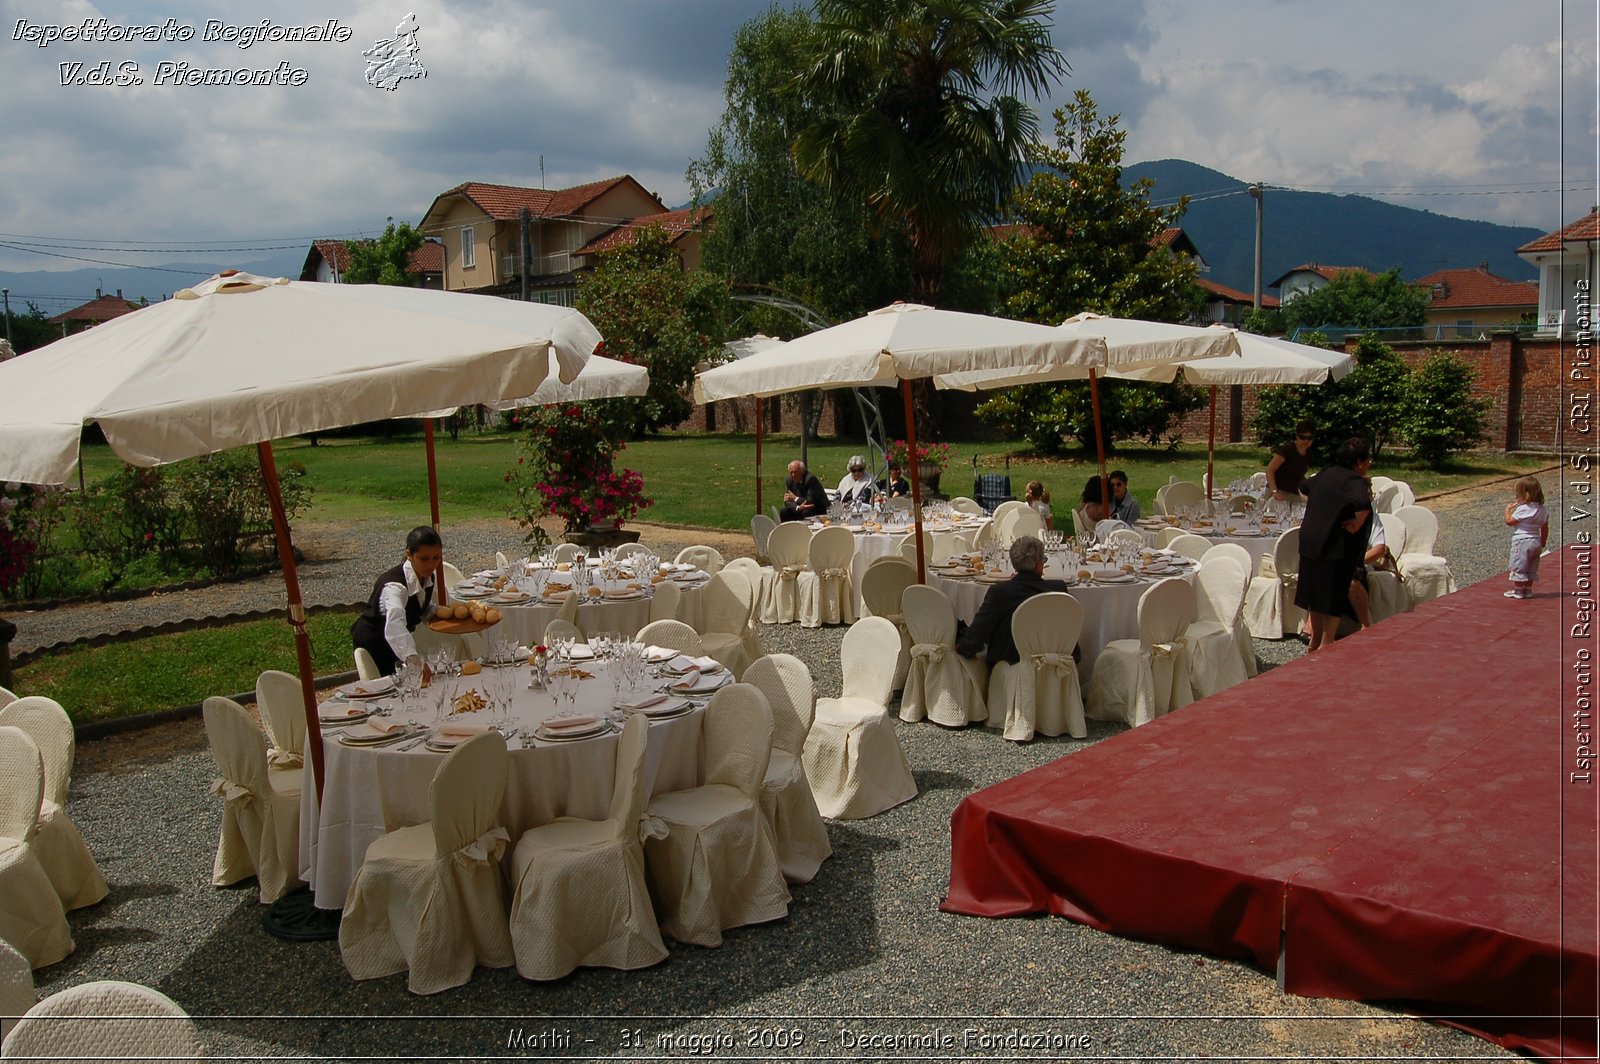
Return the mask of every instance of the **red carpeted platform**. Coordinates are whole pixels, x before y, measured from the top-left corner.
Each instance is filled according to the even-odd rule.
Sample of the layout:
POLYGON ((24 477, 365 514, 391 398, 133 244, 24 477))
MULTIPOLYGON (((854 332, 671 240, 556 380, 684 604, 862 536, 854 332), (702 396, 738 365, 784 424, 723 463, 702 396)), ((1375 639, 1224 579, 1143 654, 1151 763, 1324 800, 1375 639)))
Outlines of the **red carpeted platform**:
POLYGON ((1112 932, 1252 961, 1272 972, 1282 953, 1284 989, 1308 995, 1402 1002, 1516 1048, 1573 1059, 1596 1054, 1599 779, 1594 776, 1593 681, 1574 665, 1594 664, 1596 634, 1575 629, 1592 606, 1592 552, 1571 548, 1548 556, 1534 600, 1506 600, 1503 576, 1463 590, 1148 725, 966 798, 952 816, 952 873, 944 911, 993 917, 1048 912, 1112 932))

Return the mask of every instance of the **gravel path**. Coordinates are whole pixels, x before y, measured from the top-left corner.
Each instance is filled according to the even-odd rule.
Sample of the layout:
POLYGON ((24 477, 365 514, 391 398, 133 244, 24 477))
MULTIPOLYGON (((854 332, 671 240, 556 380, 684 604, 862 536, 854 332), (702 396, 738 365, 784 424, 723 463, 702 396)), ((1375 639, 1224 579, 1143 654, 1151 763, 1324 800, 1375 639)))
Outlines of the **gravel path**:
MULTIPOLYGON (((334 944, 287 945, 263 933, 253 885, 218 891, 208 885, 220 811, 207 786, 214 772, 198 720, 81 745, 70 808, 113 888, 105 903, 71 915, 78 952, 36 976, 43 993, 93 979, 130 979, 160 988, 195 1015, 213 1056, 313 1056, 319 1059, 547 1055, 652 1058, 712 1054, 722 1059, 860 1058, 1017 1059, 1031 1052, 964 1041, 1014 1032, 1057 1039, 1050 1057, 1141 1059, 1198 1055, 1216 1059, 1516 1059, 1471 1036, 1361 1004, 1282 995, 1270 975, 1246 966, 1107 935, 1058 918, 983 920, 942 915, 936 907, 947 884, 950 813, 964 795, 1114 735, 1122 728, 1092 721, 1088 740, 1044 739, 1020 748, 989 731, 896 725, 921 793, 916 800, 869 821, 830 825, 834 854, 813 883, 794 889, 790 916, 777 924, 733 931, 717 951, 673 945, 669 963, 633 974, 587 969, 554 984, 526 983, 511 970, 478 972, 469 986, 424 999, 407 994, 402 976, 356 984, 347 977, 334 944), (954 1039, 934 1050, 914 1041, 867 1050, 850 1047, 851 1036, 931 1035, 954 1039), (565 1032, 573 1041, 543 1050, 507 1048, 515 1032, 565 1032), (804 1032, 804 1045, 784 1047, 794 1031, 804 1032)), ((1434 500, 1442 525, 1441 544, 1463 585, 1504 571, 1508 536, 1498 517, 1509 489, 1502 485, 1434 500)), ((395 531, 308 526, 302 540, 319 561, 307 566, 308 601, 345 601, 364 595, 372 558, 391 548, 395 531)), ((768 626, 761 633, 768 650, 795 653, 812 665, 821 695, 838 694, 840 630, 768 626)), ((94 627, 144 623, 142 603, 19 617, 35 642, 51 642, 94 627)), ((453 525, 447 535, 453 557, 480 559, 510 540, 500 522, 453 525)), ((197 611, 235 602, 274 604, 269 580, 184 596, 197 611)), ((1304 653, 1298 642, 1257 643, 1264 659, 1276 664, 1304 653)), ((662 530, 661 545, 710 538, 680 530, 662 530)))

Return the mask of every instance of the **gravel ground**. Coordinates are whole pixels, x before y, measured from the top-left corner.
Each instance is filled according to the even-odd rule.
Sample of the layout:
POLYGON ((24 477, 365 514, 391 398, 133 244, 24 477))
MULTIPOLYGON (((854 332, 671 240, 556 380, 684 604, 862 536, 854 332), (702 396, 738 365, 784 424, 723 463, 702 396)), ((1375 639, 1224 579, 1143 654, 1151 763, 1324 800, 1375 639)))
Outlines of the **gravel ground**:
MULTIPOLYGON (((468 986, 424 999, 406 993, 403 975, 359 984, 348 979, 333 942, 288 945, 263 933, 253 885, 219 891, 208 886, 220 815, 208 786, 213 770, 198 720, 81 745, 70 808, 113 888, 105 903, 70 915, 78 952, 35 976, 43 994, 93 979, 128 979, 161 988, 197 1017, 211 1056, 400 1059, 534 1055, 623 1057, 1017 1059, 1029 1056, 1124 1059, 1203 1056, 1215 1059, 1492 1059, 1515 1057, 1463 1033, 1362 1004, 1285 996, 1269 972, 1105 934, 1056 918, 986 920, 947 916, 936 910, 948 881, 948 817, 964 795, 1114 735, 1121 727, 1093 722, 1088 740, 1044 739, 1020 748, 981 728, 954 733, 931 725, 896 725, 921 792, 916 800, 868 821, 830 825, 834 854, 814 882, 794 889, 790 916, 775 924, 733 931, 716 951, 673 945, 668 963, 635 974, 586 969, 552 985, 522 981, 513 970, 479 971, 468 986), (1052 1038, 1043 1054, 1003 1042, 965 1041, 1011 1034, 1052 1038), (896 1035, 953 1040, 859 1046, 850 1039, 896 1035), (515 1045, 516 1033, 564 1032, 569 1042, 515 1045)), ((1499 518, 1509 488, 1499 485, 1431 500, 1442 521, 1441 546, 1463 585, 1503 572, 1508 538, 1499 518)), ((395 530, 317 527, 300 537, 317 561, 307 566, 308 601, 347 601, 364 595, 372 558, 392 549, 395 530)), ((36 644, 148 621, 143 603, 57 610, 17 619, 36 644)), ((811 664, 821 694, 838 693, 840 630, 768 626, 762 633, 767 650, 795 653, 811 664)), ((508 540, 504 524, 483 521, 447 530, 453 557, 481 559, 508 540)), ((270 591, 265 581, 183 596, 193 610, 253 608, 270 591)), ((1301 656, 1298 642, 1257 642, 1269 666, 1301 656)), ((716 537, 661 529, 661 545, 716 537)))

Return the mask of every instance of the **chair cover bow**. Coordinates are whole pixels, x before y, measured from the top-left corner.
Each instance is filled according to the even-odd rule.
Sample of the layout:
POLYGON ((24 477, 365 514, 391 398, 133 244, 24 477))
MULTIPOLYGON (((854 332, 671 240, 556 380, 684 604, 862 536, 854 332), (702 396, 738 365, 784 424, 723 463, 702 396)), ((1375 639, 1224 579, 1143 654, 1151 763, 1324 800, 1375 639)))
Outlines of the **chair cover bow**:
POLYGON ((509 842, 509 832, 503 827, 496 827, 454 852, 455 859, 462 864, 497 862, 509 842))
POLYGON ((912 658, 922 661, 925 665, 930 666, 936 665, 943 660, 947 652, 954 649, 951 645, 940 643, 917 643, 912 646, 910 652, 912 658))
POLYGON ((820 576, 824 579, 848 579, 850 573, 847 569, 831 567, 822 570, 820 576))
POLYGON ((666 839, 670 834, 670 826, 665 819, 648 813, 641 816, 639 824, 639 836, 641 845, 651 839, 666 839))
POLYGON ((269 766, 288 768, 303 767, 303 758, 300 753, 290 750, 286 750, 273 747, 268 750, 267 759, 269 766))
POLYGON ((785 580, 795 580, 805 569, 805 565, 784 565, 779 572, 780 577, 785 580))
POLYGON ((1064 654, 1057 652, 1044 652, 1030 655, 1030 660, 1036 673, 1048 667, 1053 669, 1059 678, 1065 678, 1076 675, 1076 666, 1070 653, 1064 654))
POLYGON ((217 777, 211 783, 211 793, 221 796, 226 802, 241 801, 248 802, 253 796, 252 792, 246 787, 222 777, 217 777))

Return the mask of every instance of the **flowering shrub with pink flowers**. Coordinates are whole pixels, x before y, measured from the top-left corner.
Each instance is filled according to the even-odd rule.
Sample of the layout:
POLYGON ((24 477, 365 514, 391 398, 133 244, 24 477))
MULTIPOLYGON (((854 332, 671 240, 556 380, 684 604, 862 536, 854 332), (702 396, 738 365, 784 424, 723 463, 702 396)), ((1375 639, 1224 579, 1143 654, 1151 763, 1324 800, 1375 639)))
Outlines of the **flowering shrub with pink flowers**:
POLYGON ((655 501, 643 493, 643 476, 635 470, 615 468, 615 453, 625 448, 626 416, 621 404, 599 402, 549 405, 520 412, 524 436, 517 448, 517 464, 504 475, 513 492, 511 512, 532 543, 543 543, 547 538, 537 521, 544 516, 561 517, 568 532, 619 526, 655 501))

